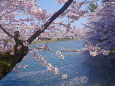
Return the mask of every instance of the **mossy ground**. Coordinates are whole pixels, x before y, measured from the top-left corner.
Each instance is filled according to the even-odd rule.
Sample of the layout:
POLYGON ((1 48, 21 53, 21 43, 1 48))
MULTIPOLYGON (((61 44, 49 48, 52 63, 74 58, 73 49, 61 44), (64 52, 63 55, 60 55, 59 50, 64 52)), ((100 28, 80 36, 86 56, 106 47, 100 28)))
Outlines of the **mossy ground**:
POLYGON ((12 55, 9 53, 13 51, 10 50, 8 51, 4 53, 2 53, 4 52, 0 53, 0 79, 1 79, 10 72, 11 72, 17 63, 19 63, 28 52, 28 47, 24 47, 22 48, 18 50, 17 49, 17 53, 16 51, 14 55, 12 55))

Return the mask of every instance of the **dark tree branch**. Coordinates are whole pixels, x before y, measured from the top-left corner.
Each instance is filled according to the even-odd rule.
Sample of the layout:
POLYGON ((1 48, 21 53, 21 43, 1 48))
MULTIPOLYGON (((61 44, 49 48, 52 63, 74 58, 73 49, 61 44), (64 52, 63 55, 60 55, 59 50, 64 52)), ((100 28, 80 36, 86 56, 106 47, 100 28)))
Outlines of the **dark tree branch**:
POLYGON ((1 24, 0 23, 0 27, 2 30, 4 32, 9 36, 13 38, 15 37, 13 36, 3 28, 1 24))
POLYGON ((43 32, 44 32, 45 28, 46 30, 50 24, 61 14, 69 7, 73 0, 68 0, 61 9, 56 12, 43 26, 42 28, 38 28, 40 29, 36 31, 27 41, 29 44, 38 36, 43 32))
POLYGON ((87 25, 82 23, 82 25, 86 26, 84 27, 93 28, 91 26, 87 25))

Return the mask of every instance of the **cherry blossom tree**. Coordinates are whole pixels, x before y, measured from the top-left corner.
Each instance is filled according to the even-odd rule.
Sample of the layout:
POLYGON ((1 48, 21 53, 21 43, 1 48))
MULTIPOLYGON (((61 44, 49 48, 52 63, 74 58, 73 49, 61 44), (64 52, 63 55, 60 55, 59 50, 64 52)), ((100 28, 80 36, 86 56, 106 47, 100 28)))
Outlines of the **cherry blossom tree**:
POLYGON ((114 53, 115 51, 115 46, 114 48, 115 42, 115 9, 114 11, 115 7, 115 3, 114 0, 113 1, 111 0, 110 1, 104 0, 107 2, 97 8, 95 11, 96 12, 91 13, 89 16, 89 20, 87 24, 85 25, 86 27, 84 28, 87 28, 87 32, 85 36, 86 36, 86 40, 87 46, 90 48, 87 48, 92 56, 96 56, 100 54, 106 55, 110 55, 106 57, 109 59, 114 59, 115 55, 114 53))
MULTIPOLYGON (((24 56, 26 56, 28 52, 32 52, 34 53, 33 56, 35 60, 41 61, 41 65, 47 67, 47 71, 48 70, 55 73, 56 74, 61 74, 57 68, 53 66, 49 63, 40 55, 38 55, 37 50, 42 49, 45 51, 49 49, 47 44, 43 46, 40 48, 32 49, 31 51, 28 47, 30 43, 31 44, 33 40, 46 30, 46 29, 52 31, 50 30, 55 30, 57 29, 56 25, 59 25, 61 31, 61 26, 62 26, 66 29, 65 33, 68 33, 69 31, 72 27, 72 23, 74 23, 74 21, 79 20, 80 17, 84 17, 85 13, 89 12, 88 11, 85 7, 85 9, 82 9, 82 6, 86 5, 86 6, 90 3, 96 1, 94 0, 89 1, 91 0, 85 1, 87 0, 82 1, 64 0, 57 0, 57 3, 63 5, 61 9, 56 12, 50 13, 52 14, 47 14, 47 11, 41 8, 40 6, 36 5, 37 0, 0 0, 0 11, 1 9, 0 16, 0 37, 1 35, 0 42, 0 79, 2 78, 14 68, 14 66, 22 60, 24 56), (60 22, 53 21, 58 17, 62 19, 66 18, 67 20, 67 22, 59 21, 60 22)), ((68 49, 65 51, 74 52, 79 52, 79 53, 84 50, 71 50, 69 51, 68 49)), ((57 51, 56 53, 59 54, 59 58, 64 59, 64 55, 63 55, 57 51)), ((67 74, 62 74, 62 79, 67 78, 67 74)))
MULTIPOLYGON (((6 45, 4 44, 2 44, 2 41, 10 39, 9 40, 8 42, 7 40, 7 44, 8 44, 9 41, 13 42, 10 44, 12 44, 11 46, 15 46, 13 47, 14 49, 10 51, 9 51, 12 47, 6 47, 5 56, 2 52, 0 55, 1 55, 0 61, 1 59, 0 68, 1 68, 0 73, 0 78, 1 78, 6 75, 6 74, 12 70, 12 69, 16 64, 17 63, 21 61, 23 57, 27 54, 29 50, 28 48, 28 44, 32 44, 30 43, 45 30, 57 17, 67 9, 72 2, 74 0, 70 0, 66 1, 63 7, 49 18, 51 16, 46 15, 46 11, 42 9, 38 6, 37 8, 35 5, 35 1, 31 0, 25 1, 27 0, 21 0, 17 1, 13 0, 13 1, 11 0, 7 1, 9 0, 3 1, 5 0, 1 0, 0 2, 1 8, 0 6, 1 14, 2 14, 0 18, 0 27, 3 37, 7 39, 1 39, 1 47, 4 48, 6 45), (30 28, 30 26, 28 27, 27 21, 28 22, 32 21, 31 22, 31 24, 35 25, 34 18, 38 19, 38 23, 37 25, 42 25, 40 26, 35 26, 31 27, 32 28, 36 29, 30 37, 26 38, 23 36, 21 37, 26 39, 24 40, 19 37, 21 36, 20 31, 26 30, 24 29, 30 28), (30 17, 26 17, 25 19, 17 19, 16 16, 19 15, 27 15, 30 17), (8 61, 5 59, 8 59, 12 61, 8 61), (22 28, 23 30, 21 30, 22 28), (48 18, 50 19, 47 19, 48 18), (14 26, 16 27, 13 27, 14 26)), ((48 65, 49 68, 51 68, 51 64, 50 66, 48 65)), ((8 46, 10 46, 11 45, 7 45, 8 46)), ((40 59, 43 60, 43 58, 40 59)), ((55 70, 57 70, 56 67, 55 70)))

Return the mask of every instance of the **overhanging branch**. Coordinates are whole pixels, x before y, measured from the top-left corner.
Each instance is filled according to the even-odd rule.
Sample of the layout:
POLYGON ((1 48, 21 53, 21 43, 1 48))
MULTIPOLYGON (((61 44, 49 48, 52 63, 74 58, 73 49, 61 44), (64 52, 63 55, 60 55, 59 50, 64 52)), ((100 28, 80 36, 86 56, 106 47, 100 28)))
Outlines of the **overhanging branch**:
POLYGON ((1 24, 0 23, 0 27, 2 30, 4 32, 9 36, 13 38, 15 37, 13 36, 3 28, 1 24))
POLYGON ((46 30, 50 24, 61 14, 69 7, 73 0, 68 0, 61 9, 56 12, 43 26, 42 28, 38 28, 40 29, 36 31, 27 41, 29 44, 38 36, 43 32, 44 32, 45 28, 46 30))

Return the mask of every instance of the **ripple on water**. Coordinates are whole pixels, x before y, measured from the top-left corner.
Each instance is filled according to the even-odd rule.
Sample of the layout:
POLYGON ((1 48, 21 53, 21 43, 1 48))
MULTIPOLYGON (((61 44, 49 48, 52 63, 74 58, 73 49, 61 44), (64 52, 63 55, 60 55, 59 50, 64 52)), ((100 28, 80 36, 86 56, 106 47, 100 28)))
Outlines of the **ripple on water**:
MULTIPOLYGON (((109 68, 102 66, 98 66, 96 65, 97 63, 94 64, 94 63, 96 60, 93 62, 89 62, 89 60, 87 60, 89 56, 88 56, 84 54, 80 54, 80 55, 76 53, 71 55, 73 56, 71 58, 65 56, 64 60, 60 59, 57 54, 56 54, 52 52, 44 52, 40 51, 39 53, 44 56, 47 60, 49 62, 53 65, 59 68, 59 71, 65 74, 68 74, 68 78, 63 80, 61 79, 61 75, 56 75, 50 72, 48 72, 46 68, 41 66, 39 61, 35 61, 32 57, 32 54, 29 53, 26 59, 25 57, 22 62, 17 65, 30 65, 25 69, 18 69, 19 73, 12 72, 10 73, 0 81, 0 86, 115 86, 115 73, 109 70, 109 68), (83 62, 87 61, 89 64, 83 62)), ((59 42, 49 43, 49 47, 50 46, 52 50, 56 50, 58 46, 62 46, 68 48, 74 48, 79 49, 83 47, 83 41, 79 40, 68 40, 70 41, 65 41, 59 42)), ((40 46, 43 44, 34 44, 36 45, 31 45, 30 48, 38 46, 40 46)), ((98 62, 99 65, 99 60, 98 62)))

